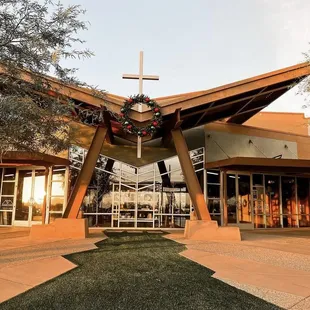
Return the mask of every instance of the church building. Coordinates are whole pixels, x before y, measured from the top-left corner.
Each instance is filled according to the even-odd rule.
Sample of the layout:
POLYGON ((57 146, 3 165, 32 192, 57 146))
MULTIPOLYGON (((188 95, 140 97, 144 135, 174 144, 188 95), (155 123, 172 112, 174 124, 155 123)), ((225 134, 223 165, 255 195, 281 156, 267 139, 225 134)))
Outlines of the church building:
POLYGON ((139 108, 133 107, 129 112, 124 109, 124 103, 131 103, 130 99, 108 93, 102 98, 96 97, 90 90, 71 86, 62 86, 59 81, 51 78, 51 83, 57 91, 71 99, 79 107, 94 109, 106 106, 103 127, 97 127, 74 121, 72 125, 77 136, 68 152, 59 155, 29 154, 22 152, 9 152, 3 155, 0 171, 0 226, 30 226, 50 223, 61 217, 86 217, 89 227, 103 227, 113 229, 183 229, 187 220, 205 214, 222 226, 237 226, 241 229, 288 228, 310 227, 310 141, 308 119, 299 113, 270 113, 261 111, 310 74, 309 64, 300 64, 208 90, 151 99, 145 96, 144 101, 151 104, 139 108), (148 132, 139 131, 140 126, 147 128, 148 132))

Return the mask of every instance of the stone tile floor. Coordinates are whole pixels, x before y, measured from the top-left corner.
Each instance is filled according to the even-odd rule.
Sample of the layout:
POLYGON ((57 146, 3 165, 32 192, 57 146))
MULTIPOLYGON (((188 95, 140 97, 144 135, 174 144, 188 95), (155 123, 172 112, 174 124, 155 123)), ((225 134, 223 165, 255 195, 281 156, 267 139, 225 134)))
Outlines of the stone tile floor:
MULTIPOLYGON (((181 232, 173 232, 165 237, 186 245, 187 249, 180 254, 214 271, 213 277, 285 309, 302 310, 310 309, 310 229, 300 229, 298 230, 272 230, 248 231, 242 233, 242 242, 204 242, 185 240, 181 232)), ((29 228, 0 228, 0 293, 0 302, 17 295, 33 287, 76 267, 73 263, 67 261, 61 256, 63 255, 96 249, 95 243, 104 239, 101 230, 92 230, 91 238, 82 240, 65 239, 65 240, 32 241, 28 239, 29 228), (35 270, 34 277, 29 277, 29 270, 35 270), (51 266, 47 271, 41 266, 51 266)))
POLYGON ((242 232, 242 242, 204 242, 185 240, 181 233, 173 233, 165 237, 186 245, 187 249, 181 255, 215 271, 214 278, 220 279, 229 284, 281 307, 285 309, 302 310, 310 309, 310 229, 300 229, 298 230, 272 230, 252 231, 242 232))
POLYGON ((29 237, 30 228, 13 228, 0 228, 0 303, 21 293, 62 274, 76 267, 76 266, 61 256, 65 255, 80 252, 96 249, 96 243, 105 239, 102 230, 98 231, 92 231, 90 238, 84 239, 65 239, 61 240, 57 239, 41 240, 30 240, 29 237))

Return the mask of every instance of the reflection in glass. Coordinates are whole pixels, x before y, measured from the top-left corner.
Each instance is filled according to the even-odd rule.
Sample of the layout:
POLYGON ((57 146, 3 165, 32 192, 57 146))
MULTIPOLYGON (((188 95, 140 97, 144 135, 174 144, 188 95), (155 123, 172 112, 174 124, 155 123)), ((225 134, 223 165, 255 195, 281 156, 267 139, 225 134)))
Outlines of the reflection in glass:
POLYGON ((279 176, 275 176, 265 175, 265 203, 266 209, 265 207, 266 216, 269 217, 267 223, 267 227, 281 227, 280 216, 280 204, 279 183, 279 176))
POLYGON ((296 193, 295 178, 293 177, 281 177, 282 193, 282 203, 283 223, 283 227, 293 227, 297 226, 296 204, 296 193))
POLYGON ((53 168, 52 181, 56 181, 63 182, 65 181, 65 175, 66 167, 56 166, 54 167, 53 168))
POLYGON ((64 197, 51 197, 50 207, 50 211, 63 211, 64 197))
POLYGON ((298 210, 299 226, 301 227, 305 227, 310 226, 310 206, 309 201, 310 197, 309 192, 309 179, 307 178, 297 178, 297 202, 298 210))
POLYGON ((17 192, 16 203, 16 207, 15 220, 19 220, 28 221, 29 209, 29 207, 32 203, 31 197, 32 187, 32 170, 21 170, 19 171, 18 182, 17 192))
POLYGON ((2 195, 12 195, 13 197, 14 193, 15 182, 3 182, 2 191, 2 195))
MULTIPOLYGON (((160 162, 137 168, 120 162, 115 161, 112 169, 109 173, 109 177, 104 165, 97 162, 97 168, 102 170, 96 170, 93 175, 83 202, 83 215, 89 219, 89 226, 93 226, 100 225, 100 216, 110 215, 107 222, 107 227, 139 227, 143 228, 164 227, 172 228, 175 227, 184 227, 186 218, 189 219, 190 215, 190 206, 191 204, 178 158, 176 156, 160 162)), ((203 163, 198 163, 203 160, 203 149, 192 151, 195 167, 203 168, 203 163)), ((202 190, 204 187, 204 171, 196 171, 202 190)), ((79 167, 74 161, 76 157, 71 155, 72 167, 79 167)), ((100 162, 103 163, 107 162, 107 158, 100 156, 100 162)), ((71 168, 70 174, 74 179, 79 172, 73 173, 71 168)))
POLYGON ((221 215, 220 200, 218 199, 208 199, 208 209, 210 213, 211 219, 217 221, 219 226, 221 225, 221 215))
POLYGON ((51 193, 52 196, 64 196, 64 183, 62 182, 52 182, 52 186, 51 193))
POLYGON ((239 223, 250 223, 252 222, 252 218, 251 213, 252 213, 251 200, 250 179, 250 175, 238 175, 238 211, 239 223))
POLYGON ((34 184, 33 194, 32 215, 32 221, 42 221, 42 212, 43 204, 45 196, 45 172, 42 170, 37 170, 35 171, 34 184))
POLYGON ((8 181, 12 180, 11 181, 15 180, 16 168, 5 168, 4 170, 3 181, 8 181))
POLYGON ((217 170, 208 170, 207 173, 207 183, 219 184, 220 182, 220 172, 217 170))
POLYGON ((62 214, 60 213, 50 213, 49 216, 49 223, 55 222, 54 221, 58 218, 62 218, 62 214))
POLYGON ((88 223, 89 227, 111 227, 111 223, 112 215, 84 215, 86 216, 84 217, 88 219, 88 223))
POLYGON ((13 208, 13 203, 14 199, 13 195, 12 197, 7 197, 3 196, 2 195, 1 200, 0 210, 11 210, 12 212, 13 208))
POLYGON ((228 174, 226 175, 227 179, 227 189, 226 194, 227 192, 227 207, 228 223, 237 223, 237 211, 236 204, 237 206, 236 195, 236 176, 233 174, 228 174))
POLYGON ((220 185, 208 184, 207 187, 208 198, 220 198, 220 185))
POLYGON ((263 186, 263 174, 253 174, 253 187, 258 186, 263 186))
POLYGON ((220 200, 218 199, 208 199, 208 209, 211 214, 217 214, 215 213, 219 214, 221 213, 220 206, 220 200))
POLYGON ((254 214, 254 227, 257 228, 265 228, 265 226, 264 215, 258 214, 254 214))
POLYGON ((0 225, 11 225, 12 223, 12 212, 10 211, 0 211, 0 225))

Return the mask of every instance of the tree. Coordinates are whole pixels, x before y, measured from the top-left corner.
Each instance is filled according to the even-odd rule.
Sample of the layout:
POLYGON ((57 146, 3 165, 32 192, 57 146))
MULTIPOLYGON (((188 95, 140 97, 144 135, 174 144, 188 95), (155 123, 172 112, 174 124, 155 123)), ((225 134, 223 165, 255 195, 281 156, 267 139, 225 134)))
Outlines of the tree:
MULTIPOLYGON (((305 103, 303 106, 303 108, 309 108, 309 104, 310 88, 310 78, 308 77, 304 78, 306 79, 301 80, 303 81, 298 85, 300 85, 299 90, 300 93, 306 96, 305 99, 305 103)), ((310 49, 308 52, 304 53, 303 53, 305 60, 308 64, 310 67, 310 49)))
POLYGON ((86 85, 75 78, 76 68, 67 68, 62 65, 63 60, 69 58, 83 58, 93 56, 89 49, 77 49, 85 42, 78 37, 80 30, 87 30, 87 23, 79 19, 85 12, 80 6, 76 5, 65 7, 61 4, 48 0, 41 1, 31 0, 0 0, 0 152, 11 150, 19 150, 57 153, 68 148, 71 139, 70 120, 73 109, 72 102, 66 98, 46 95, 50 87, 50 83, 46 75, 52 75, 58 79, 64 84, 86 85), (27 82, 21 79, 21 70, 31 71, 31 81, 27 82))

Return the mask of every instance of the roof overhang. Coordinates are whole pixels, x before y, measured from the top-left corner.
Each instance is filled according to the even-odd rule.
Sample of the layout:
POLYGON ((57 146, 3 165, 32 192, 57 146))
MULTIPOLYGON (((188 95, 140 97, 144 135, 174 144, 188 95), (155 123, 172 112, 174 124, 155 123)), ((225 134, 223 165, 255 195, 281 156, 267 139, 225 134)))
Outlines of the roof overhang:
MULTIPOLYGON (((227 123, 234 123, 241 124, 266 107, 310 74, 310 68, 309 63, 303 63, 289 67, 219 87, 207 90, 165 97, 155 98, 161 107, 164 122, 162 128, 158 130, 157 134, 152 137, 144 137, 143 142, 165 136, 173 124, 176 117, 176 111, 178 111, 178 125, 183 130, 199 126, 208 123, 223 119, 227 119, 227 123)), ((78 87, 70 85, 64 85, 58 80, 51 77, 43 77, 48 80, 52 90, 47 94, 53 96, 59 94, 70 98, 74 100, 78 103, 82 103, 85 107, 96 108, 106 106, 112 113, 111 120, 112 130, 115 135, 130 141, 135 142, 136 138, 123 132, 122 128, 115 117, 115 113, 119 113, 125 99, 124 97, 106 93, 99 92, 95 92, 87 88, 78 87)), ((148 110, 141 112, 133 109, 129 116, 138 126, 142 126, 149 122, 152 117, 152 112, 148 110)), ((20 78, 32 84, 33 79, 30 71, 21 70, 20 78)), ((0 66, 0 74, 5 74, 5 71, 0 66)))
POLYGON ((195 127, 218 120, 228 118, 227 122, 241 124, 266 107, 310 74, 310 67, 308 63, 300 64, 254 77, 205 91, 188 94, 174 98, 163 98, 157 101, 161 104, 164 116, 173 112, 177 109, 181 107, 181 119, 183 120, 182 127, 184 129, 195 127))
POLYGON ((236 157, 227 159, 211 162, 205 164, 206 169, 215 169, 219 168, 223 170, 249 171, 262 172, 279 172, 293 174, 310 174, 310 160, 290 159, 259 158, 249 157, 236 157))
POLYGON ((70 161, 64 158, 59 157, 51 155, 39 153, 24 152, 18 151, 10 151, 4 153, 1 158, 0 166, 27 166, 31 165, 40 166, 50 166, 57 165, 68 166, 70 163, 70 161))

